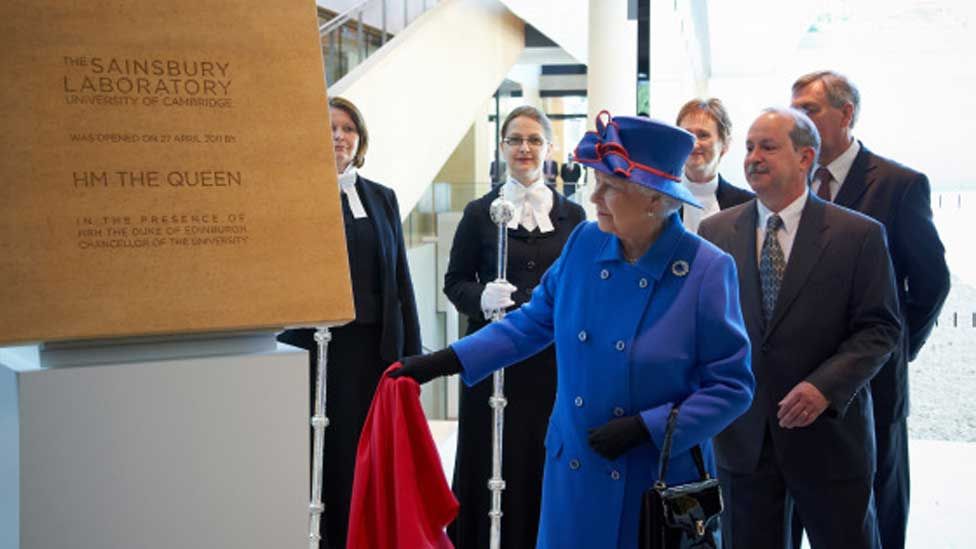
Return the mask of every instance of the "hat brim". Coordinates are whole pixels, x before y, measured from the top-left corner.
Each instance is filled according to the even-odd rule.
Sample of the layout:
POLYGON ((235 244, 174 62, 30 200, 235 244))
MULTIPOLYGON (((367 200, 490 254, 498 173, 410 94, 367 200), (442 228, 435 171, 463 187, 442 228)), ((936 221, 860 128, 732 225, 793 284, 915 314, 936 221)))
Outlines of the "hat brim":
POLYGON ((577 158, 576 161, 589 167, 613 176, 618 177, 658 192, 696 208, 703 209, 702 205, 685 186, 678 182, 651 173, 636 169, 632 170, 629 175, 621 170, 617 170, 600 160, 586 159, 577 158))

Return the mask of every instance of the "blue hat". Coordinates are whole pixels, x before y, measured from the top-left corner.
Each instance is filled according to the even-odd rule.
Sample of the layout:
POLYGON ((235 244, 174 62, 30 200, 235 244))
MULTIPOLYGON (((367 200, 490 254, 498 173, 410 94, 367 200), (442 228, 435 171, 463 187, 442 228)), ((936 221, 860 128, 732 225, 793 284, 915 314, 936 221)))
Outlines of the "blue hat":
POLYGON ((698 208, 703 207, 681 182, 681 175, 687 158, 694 146, 695 138, 691 133, 671 125, 648 118, 623 116, 613 117, 606 111, 601 111, 596 118, 597 132, 590 131, 586 133, 574 152, 575 160, 605 173, 623 178, 698 208))

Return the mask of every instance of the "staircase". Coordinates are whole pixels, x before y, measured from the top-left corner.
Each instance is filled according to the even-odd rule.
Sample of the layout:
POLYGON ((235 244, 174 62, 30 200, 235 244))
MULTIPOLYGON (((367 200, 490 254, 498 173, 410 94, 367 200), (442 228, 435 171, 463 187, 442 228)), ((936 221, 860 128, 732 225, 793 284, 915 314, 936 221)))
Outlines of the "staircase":
POLYGON ((342 96, 354 102, 364 114, 371 138, 362 175, 391 187, 396 191, 404 218, 410 212, 504 78, 524 48, 523 22, 497 0, 444 0, 434 4, 411 20, 410 3, 396 0, 366 0, 326 22, 322 27, 326 73, 337 80, 329 82, 329 96, 342 96), (391 37, 388 26, 397 12, 402 28, 391 37), (368 23, 377 13, 386 20, 387 30, 368 23), (379 39, 381 46, 370 45, 379 39))

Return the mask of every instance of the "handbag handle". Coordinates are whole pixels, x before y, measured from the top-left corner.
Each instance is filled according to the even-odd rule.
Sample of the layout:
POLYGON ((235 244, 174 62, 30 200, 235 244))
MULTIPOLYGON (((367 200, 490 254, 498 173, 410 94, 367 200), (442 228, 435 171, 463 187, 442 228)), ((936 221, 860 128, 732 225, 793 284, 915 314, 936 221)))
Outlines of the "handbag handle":
MULTIPOLYGON (((677 421, 679 406, 673 406, 669 414, 667 421, 662 448, 659 459, 658 479, 655 484, 655 488, 662 489, 666 488, 665 478, 670 459, 673 436, 677 421)), ((696 444, 691 450, 692 455, 702 480, 709 480, 710 476, 704 465, 703 453, 699 444, 696 444)))

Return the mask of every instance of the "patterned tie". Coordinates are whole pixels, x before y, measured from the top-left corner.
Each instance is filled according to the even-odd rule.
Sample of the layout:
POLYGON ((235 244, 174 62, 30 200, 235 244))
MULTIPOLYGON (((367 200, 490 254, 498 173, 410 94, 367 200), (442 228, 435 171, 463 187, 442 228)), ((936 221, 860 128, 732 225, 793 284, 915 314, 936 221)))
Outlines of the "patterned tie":
POLYGON ((821 182, 817 192, 818 197, 828 202, 831 202, 830 184, 833 179, 831 172, 826 167, 819 167, 815 173, 815 178, 821 182))
POLYGON ((774 214, 768 218, 765 235, 760 257, 759 268, 762 296, 762 304, 764 319, 767 323, 771 320, 775 307, 778 294, 781 286, 786 265, 784 254, 776 235, 779 229, 783 228, 783 221, 778 215, 774 214))

